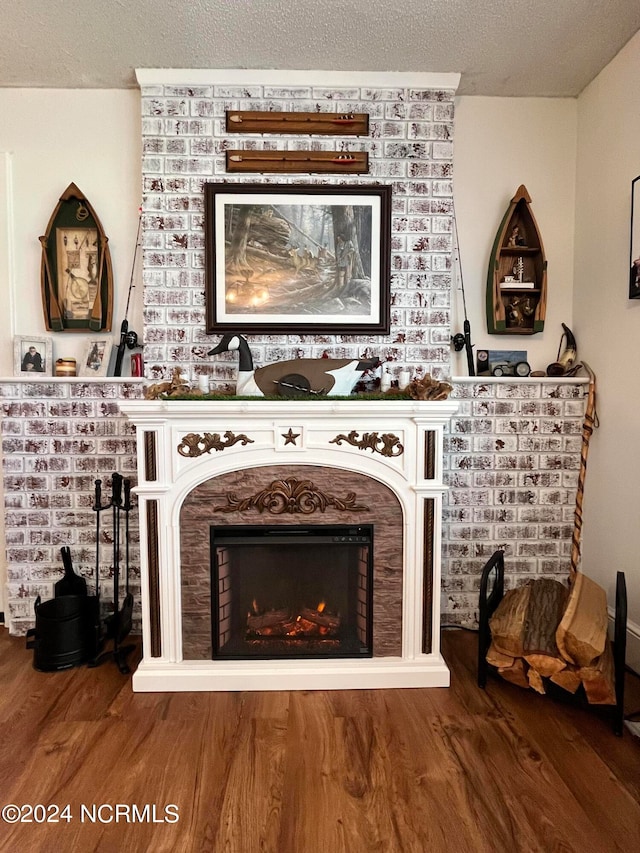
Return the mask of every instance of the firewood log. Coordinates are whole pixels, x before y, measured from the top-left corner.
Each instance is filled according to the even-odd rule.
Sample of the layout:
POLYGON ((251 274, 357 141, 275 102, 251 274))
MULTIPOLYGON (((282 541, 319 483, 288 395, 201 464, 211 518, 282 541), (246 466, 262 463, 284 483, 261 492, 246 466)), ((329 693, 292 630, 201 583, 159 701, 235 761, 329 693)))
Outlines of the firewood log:
POLYGON ((556 632, 556 640, 559 651, 564 659, 579 666, 588 666, 604 652, 607 640, 607 611, 606 594, 604 590, 581 572, 575 573, 564 614, 556 632))
POLYGON ((340 616, 328 613, 325 611, 320 612, 309 608, 302 608, 300 611, 300 616, 304 619, 316 625, 324 627, 332 630, 336 630, 340 627, 341 621, 340 616))
POLYGON ((288 622, 290 618, 290 613, 286 610, 282 609, 280 610, 272 610, 262 614, 249 614, 247 618, 247 627, 252 630, 255 631, 275 626, 288 622))
POLYGON ((578 671, 584 687, 589 704, 597 704, 616 705, 614 662, 611 643, 607 642, 603 653, 591 665, 582 667, 578 671))
POLYGON ((523 641, 524 659, 542 676, 550 676, 566 667, 566 663, 561 657, 555 640, 556 630, 562 616, 568 596, 568 589, 556 580, 541 578, 531 583, 531 589, 527 608, 523 641))
POLYGON ((539 693, 544 695, 546 692, 542 678, 539 672, 538 672, 531 666, 527 671, 527 676, 528 682, 532 689, 539 693))
POLYGON ((537 654, 527 654, 523 658, 544 677, 549 677, 563 670, 567 664, 562 658, 549 655, 537 654))
POLYGON ((320 626, 311 621, 306 619, 301 616, 298 616, 293 623, 290 633, 291 636, 307 637, 320 635, 320 626))
POLYGON ((550 676, 550 681, 574 695, 582 683, 578 672, 575 666, 571 664, 567 664, 566 668, 550 676))
POLYGON ((496 649, 500 652, 514 657, 521 657, 525 651, 523 645, 526 613, 531 590, 529 583, 521 587, 507 591, 489 621, 492 639, 496 649))
POLYGON ((514 658, 511 666, 505 667, 500 667, 498 671, 502 678, 511 683, 526 689, 529 689, 529 682, 526 673, 526 664, 522 658, 514 658))
POLYGON ((508 668, 512 666, 515 660, 513 656, 504 654, 496 649, 495 644, 492 642, 487 652, 486 657, 487 662, 492 665, 499 668, 508 668))

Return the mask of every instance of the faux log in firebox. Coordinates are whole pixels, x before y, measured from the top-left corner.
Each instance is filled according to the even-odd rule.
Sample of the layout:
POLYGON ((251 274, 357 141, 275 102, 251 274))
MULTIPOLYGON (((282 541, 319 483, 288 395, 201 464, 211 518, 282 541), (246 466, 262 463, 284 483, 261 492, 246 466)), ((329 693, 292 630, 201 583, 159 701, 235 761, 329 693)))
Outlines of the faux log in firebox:
POLYGON ((579 571, 575 573, 569 588, 552 579, 538 579, 504 593, 504 553, 497 550, 486 565, 481 576, 479 613, 478 685, 485 688, 488 672, 494 672, 513 684, 557 697, 573 695, 590 706, 606 706, 613 712, 615 734, 622 734, 626 640, 626 589, 624 573, 617 572, 615 628, 613 644, 609 641, 607 631, 608 616, 605 591, 579 571))

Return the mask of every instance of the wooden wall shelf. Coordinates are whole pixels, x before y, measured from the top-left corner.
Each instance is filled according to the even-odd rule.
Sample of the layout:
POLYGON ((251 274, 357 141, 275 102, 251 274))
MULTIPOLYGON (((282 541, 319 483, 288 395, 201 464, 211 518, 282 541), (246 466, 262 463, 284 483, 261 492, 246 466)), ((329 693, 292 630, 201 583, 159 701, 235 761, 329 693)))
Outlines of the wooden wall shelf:
POLYGON ((522 184, 512 199, 499 227, 493 246, 488 271, 486 304, 488 333, 493 334, 529 335, 543 331, 546 311, 547 289, 547 263, 540 233, 530 206, 531 198, 522 184), (518 287, 519 282, 530 285, 518 287))
POLYGON ((233 133, 323 134, 337 136, 349 135, 356 136, 360 135, 365 136, 369 134, 369 115, 365 113, 337 113, 249 111, 227 110, 226 115, 226 133, 233 133))
POLYGON ((274 151, 228 150, 226 154, 226 170, 231 173, 305 173, 360 174, 368 173, 368 154, 364 152, 310 151, 274 151))

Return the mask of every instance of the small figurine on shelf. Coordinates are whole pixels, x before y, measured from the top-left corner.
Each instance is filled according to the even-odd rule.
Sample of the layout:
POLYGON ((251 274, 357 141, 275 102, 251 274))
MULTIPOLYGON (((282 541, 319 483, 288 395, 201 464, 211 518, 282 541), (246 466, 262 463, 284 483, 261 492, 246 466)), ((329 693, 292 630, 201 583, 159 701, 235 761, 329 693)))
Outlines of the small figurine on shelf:
POLYGON ((518 247, 526 245, 524 238, 520 234, 520 229, 518 225, 515 225, 512 229, 511 234, 508 241, 508 247, 518 247))
POLYGON ((515 296, 509 302, 506 307, 506 313, 507 325, 510 327, 525 327, 527 320, 535 313, 535 304, 529 296, 515 296))
POLYGON ((522 283, 524 274, 524 262, 522 257, 518 257, 518 258, 513 267, 513 272, 514 276, 518 282, 522 283))

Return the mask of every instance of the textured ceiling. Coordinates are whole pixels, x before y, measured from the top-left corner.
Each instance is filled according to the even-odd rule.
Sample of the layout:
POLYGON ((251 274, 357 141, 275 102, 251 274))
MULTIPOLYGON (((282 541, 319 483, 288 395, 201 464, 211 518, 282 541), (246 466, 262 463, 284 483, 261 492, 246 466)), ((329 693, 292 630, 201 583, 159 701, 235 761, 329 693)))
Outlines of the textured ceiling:
POLYGON ((400 0, 243 0, 0 0, 0 86, 68 88, 127 88, 135 85, 134 68, 203 68, 326 69, 340 71, 461 72, 459 93, 501 96, 576 96, 640 28, 640 0, 400 0))

